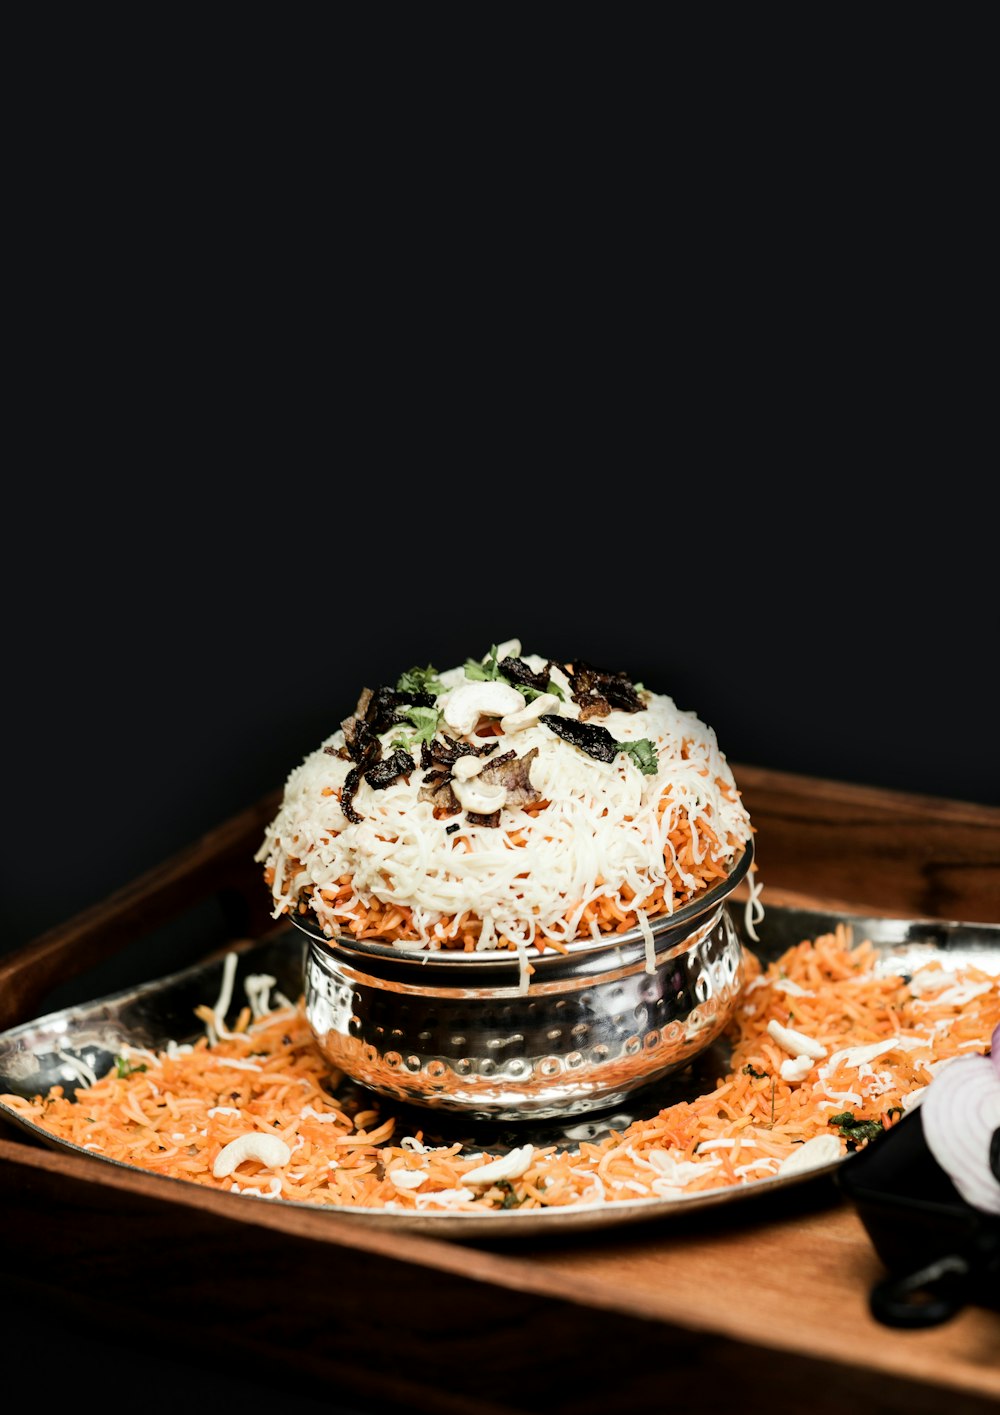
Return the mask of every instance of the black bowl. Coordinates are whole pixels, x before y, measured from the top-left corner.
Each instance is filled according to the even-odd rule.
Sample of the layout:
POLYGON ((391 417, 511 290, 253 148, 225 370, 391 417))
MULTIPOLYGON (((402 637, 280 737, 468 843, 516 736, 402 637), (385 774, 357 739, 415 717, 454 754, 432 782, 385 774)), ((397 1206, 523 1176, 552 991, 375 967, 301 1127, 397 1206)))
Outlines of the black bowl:
POLYGON ((919 1107, 848 1160, 834 1175, 835 1183, 852 1202, 887 1273, 869 1292, 870 1313, 885 1326, 908 1328, 931 1327, 947 1321, 972 1303, 1000 1310, 1000 1217, 978 1210, 966 1202, 934 1158, 926 1144, 919 1107))

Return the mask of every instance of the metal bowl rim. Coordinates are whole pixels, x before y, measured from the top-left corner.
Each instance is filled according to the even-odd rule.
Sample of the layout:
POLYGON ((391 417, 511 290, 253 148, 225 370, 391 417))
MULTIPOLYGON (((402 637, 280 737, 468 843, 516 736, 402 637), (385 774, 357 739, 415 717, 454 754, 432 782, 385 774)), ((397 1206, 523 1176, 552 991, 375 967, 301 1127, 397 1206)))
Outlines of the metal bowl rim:
MULTIPOLYGON (((334 955, 409 962, 419 967, 502 967, 506 962, 515 973, 520 967, 518 954, 499 955, 496 949, 467 953, 460 950, 439 949, 435 950, 404 948, 390 944, 349 939, 342 935, 332 938, 327 937, 310 917, 292 914, 287 918, 299 931, 334 955)), ((749 872, 755 855, 752 835, 740 851, 726 877, 672 913, 658 916, 648 921, 654 938, 680 931, 687 925, 692 925, 726 900, 749 872)), ((645 947, 643 930, 636 928, 596 940, 590 937, 575 940, 567 945, 570 956, 617 951, 632 946, 645 947)), ((532 955, 532 965, 536 968, 555 965, 567 957, 559 949, 532 955)))

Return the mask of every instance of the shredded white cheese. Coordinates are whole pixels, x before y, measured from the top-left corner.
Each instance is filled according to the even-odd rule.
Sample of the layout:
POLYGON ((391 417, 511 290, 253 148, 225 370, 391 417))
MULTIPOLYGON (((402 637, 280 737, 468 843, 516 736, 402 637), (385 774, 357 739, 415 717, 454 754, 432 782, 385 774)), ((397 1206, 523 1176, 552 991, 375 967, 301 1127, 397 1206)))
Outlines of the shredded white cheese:
POLYGON ((807 990, 790 978, 784 977, 779 977, 771 982, 771 986, 777 991, 787 995, 799 997, 808 997, 815 996, 814 992, 807 990))
POLYGON ((645 911, 641 908, 636 910, 639 928, 644 941, 645 950, 645 971, 650 974, 655 974, 656 970, 654 937, 645 911))
POLYGON ((93 1068, 81 1058, 75 1057, 59 1049, 56 1053, 65 1066, 72 1073, 79 1084, 86 1087, 96 1084, 98 1078, 93 1068))
MULTIPOLYGON (((271 988, 276 987, 276 979, 270 975, 262 974, 251 974, 244 979, 244 990, 251 1009, 252 1017, 256 1021, 270 1012, 270 1006, 269 997, 271 988)), ((269 1022, 273 1022, 273 1018, 269 1018, 269 1022)))
POLYGON ((209 1044, 214 1046, 220 1038, 228 1040, 235 1039, 236 1035, 226 1028, 225 1017, 231 1003, 236 969, 238 960, 235 952, 228 952, 224 959, 222 980, 219 995, 211 1010, 213 1020, 207 1026, 209 1044))

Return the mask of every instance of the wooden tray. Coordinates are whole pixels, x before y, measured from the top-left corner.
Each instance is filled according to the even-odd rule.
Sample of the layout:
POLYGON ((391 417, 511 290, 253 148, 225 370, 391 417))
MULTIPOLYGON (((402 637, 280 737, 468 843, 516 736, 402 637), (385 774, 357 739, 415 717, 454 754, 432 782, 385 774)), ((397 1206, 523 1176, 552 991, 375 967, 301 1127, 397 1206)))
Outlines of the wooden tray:
MULTIPOLYGON (((882 1270, 856 1214, 824 1176, 756 1203, 694 1213, 681 1232, 673 1221, 520 1243, 456 1242, 374 1230, 334 1215, 253 1203, 33 1146, 9 1128, 0 1136, 0 1199, 5 1217, 0 1270, 6 1300, 141 1347, 153 1365, 163 1352, 255 1372, 289 1394, 369 1407, 466 1413, 727 1409, 736 1401, 773 1412, 862 1410, 973 1413, 1000 1407, 1000 1314, 971 1307, 940 1329, 900 1333, 877 1325, 867 1312, 867 1293, 882 1270)), ((1000 810, 733 766, 754 823, 765 899, 866 913, 1000 923, 1000 810)), ((145 937, 213 897, 223 905, 219 948, 272 928, 253 853, 278 802, 275 793, 107 900, 0 963, 0 1029, 37 1015, 52 987, 124 950, 135 955, 145 937)))

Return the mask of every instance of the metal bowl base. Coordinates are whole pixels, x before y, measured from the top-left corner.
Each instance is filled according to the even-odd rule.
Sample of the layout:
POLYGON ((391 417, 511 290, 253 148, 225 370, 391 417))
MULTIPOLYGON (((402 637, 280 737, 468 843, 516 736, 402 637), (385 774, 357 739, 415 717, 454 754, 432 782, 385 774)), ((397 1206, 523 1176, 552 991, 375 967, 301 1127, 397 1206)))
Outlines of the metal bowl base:
POLYGON ((630 1093, 689 1063, 718 1037, 731 1019, 744 982, 743 946, 726 908, 722 905, 679 941, 668 934, 650 972, 643 952, 609 945, 597 968, 593 954, 519 994, 517 988, 433 987, 376 971, 370 959, 314 941, 306 953, 306 1014, 320 1050, 334 1067, 380 1096, 424 1108, 460 1112, 472 1120, 533 1120, 585 1114, 619 1104, 630 1093))

